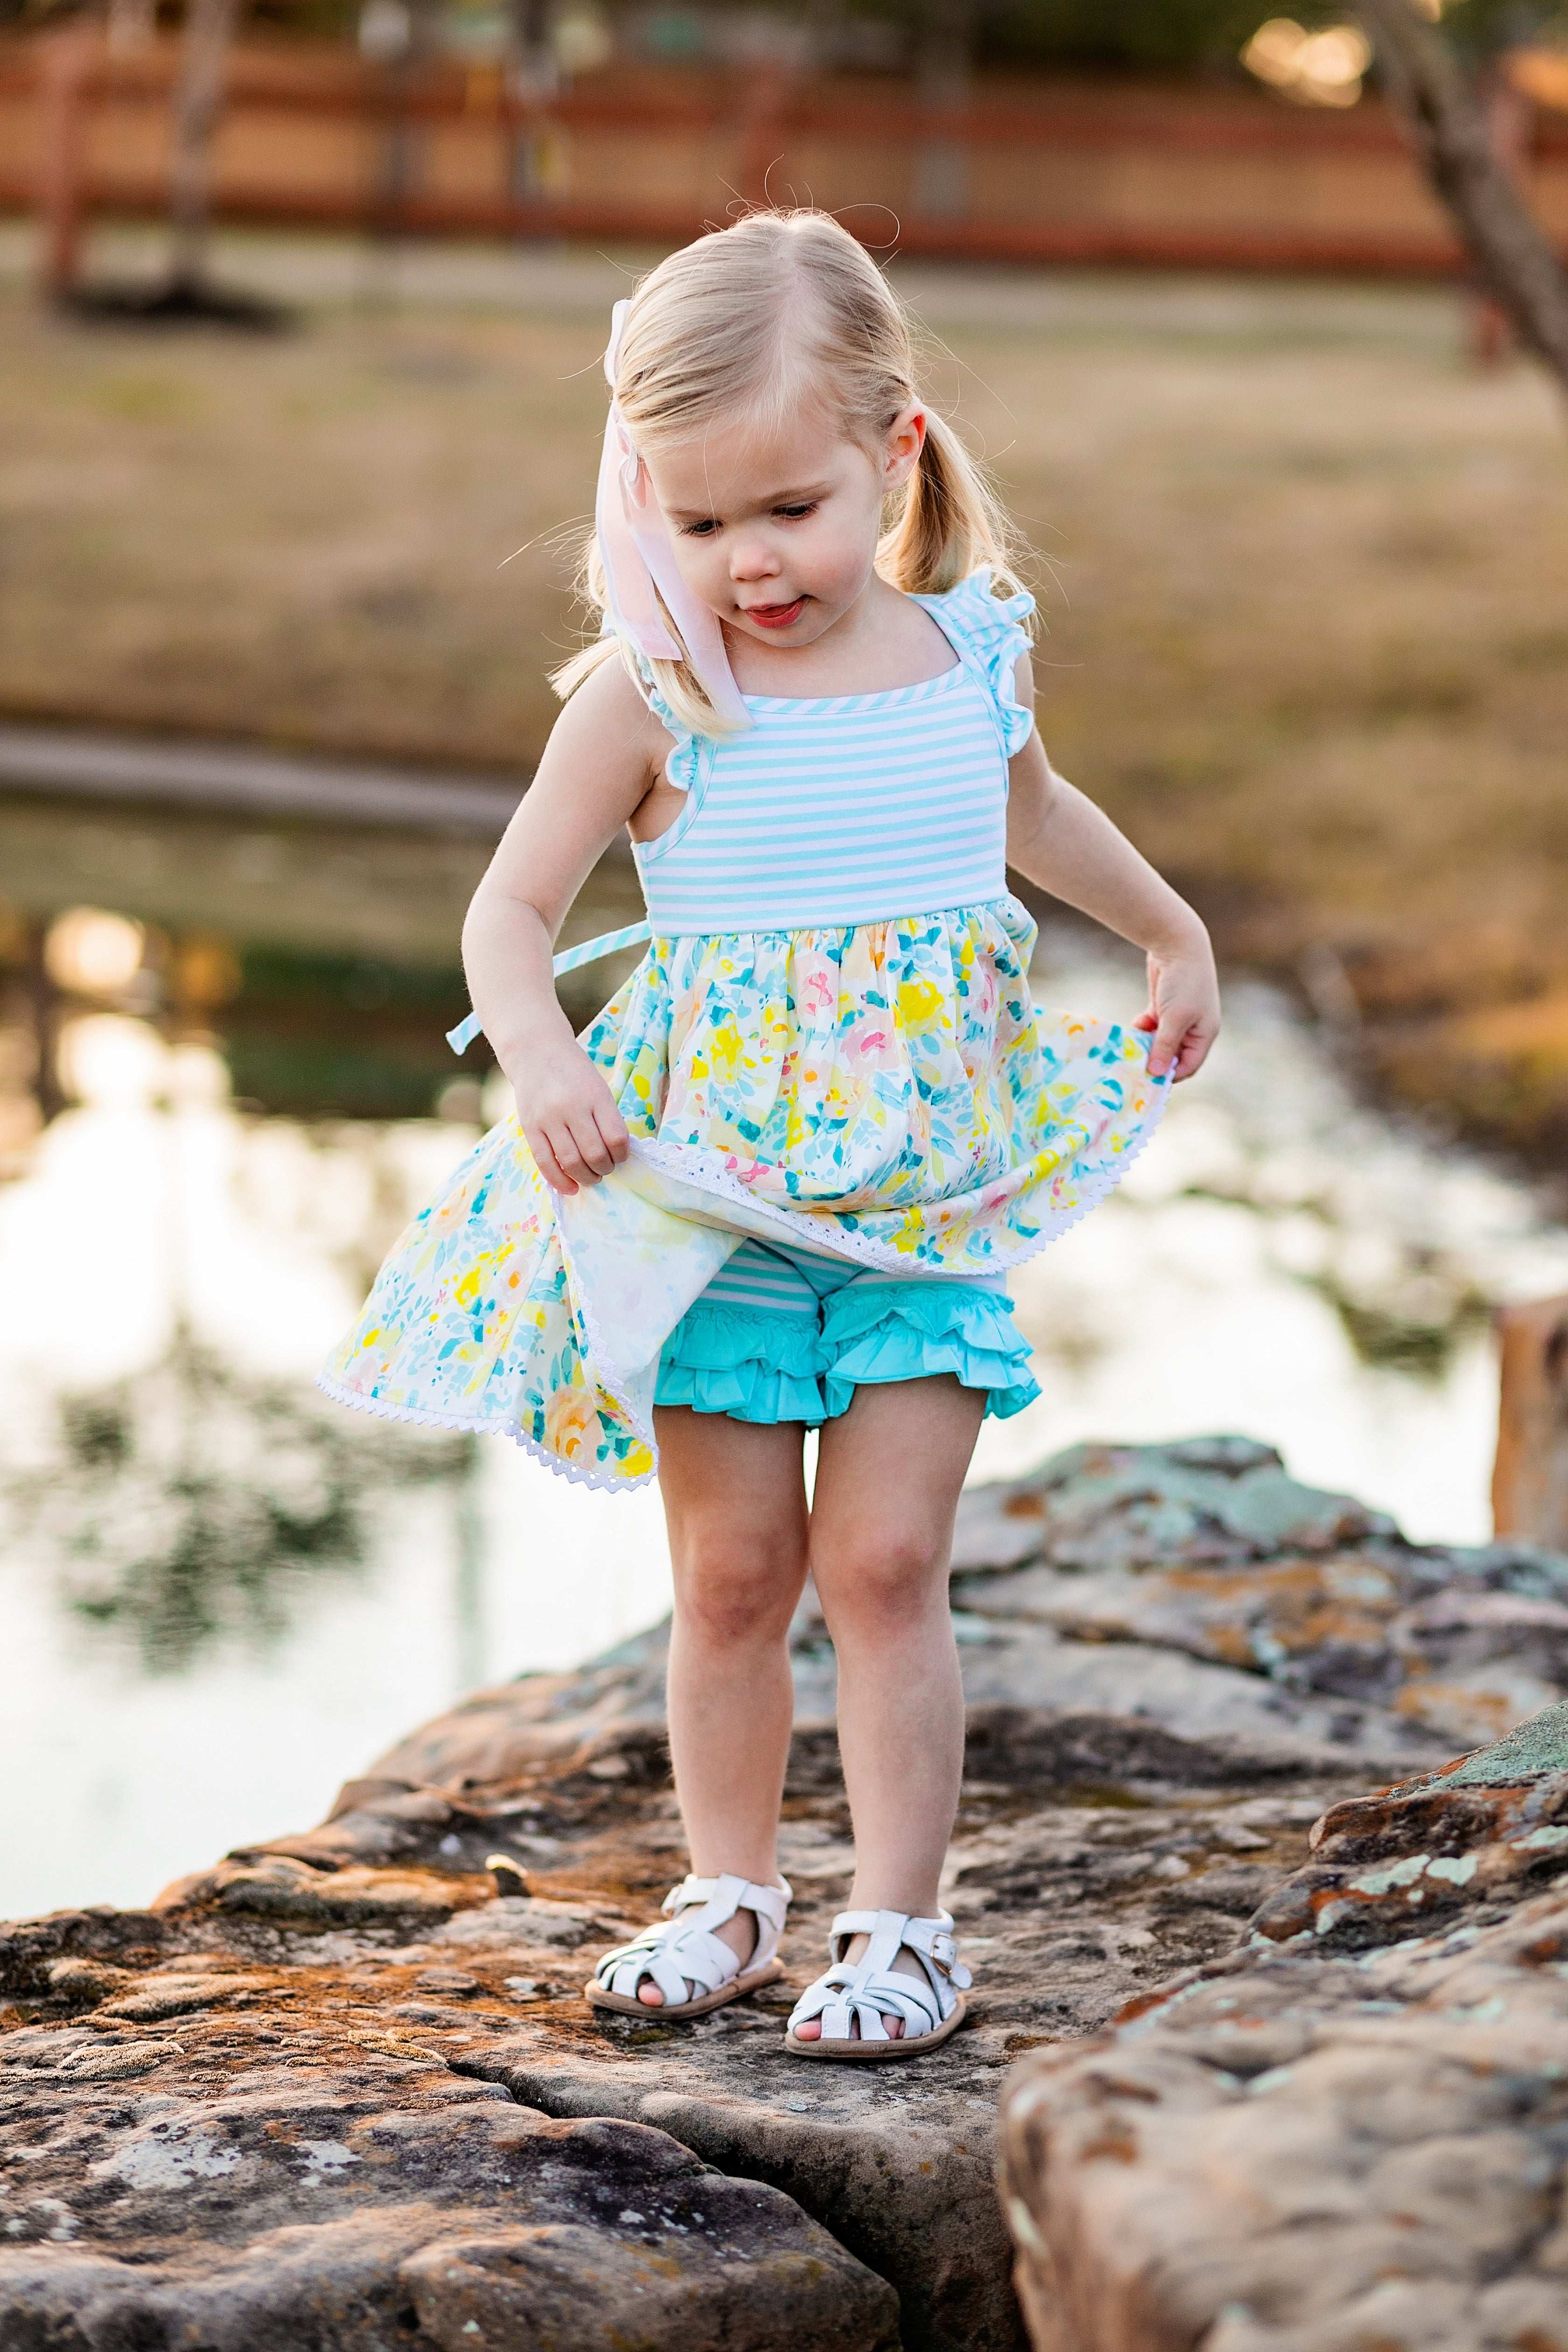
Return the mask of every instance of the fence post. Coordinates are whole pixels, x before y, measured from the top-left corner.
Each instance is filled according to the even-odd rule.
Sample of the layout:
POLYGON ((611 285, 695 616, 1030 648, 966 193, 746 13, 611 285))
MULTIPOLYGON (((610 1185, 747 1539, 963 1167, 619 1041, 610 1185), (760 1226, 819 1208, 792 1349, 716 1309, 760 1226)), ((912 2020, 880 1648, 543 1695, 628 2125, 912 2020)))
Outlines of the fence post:
POLYGON ((239 12, 239 0, 190 0, 183 36, 179 75, 174 102, 174 145, 169 190, 169 216, 174 234, 170 291, 197 300, 205 284, 206 247, 211 210, 212 145, 222 105, 227 53, 239 12))
POLYGON ((75 289, 79 272, 83 212, 84 85, 99 37, 99 26, 85 16, 42 37, 37 44, 40 104, 37 205, 40 234, 40 277, 43 292, 52 300, 67 301, 75 289))
POLYGON ((785 59, 763 57, 750 67, 750 88, 739 106, 740 146, 738 170, 741 197, 746 205, 765 205, 771 201, 795 202, 791 191, 770 192, 769 173, 779 154, 779 143, 784 135, 790 102, 795 94, 795 75, 785 59))
POLYGON ((1495 1532, 1568 1551, 1568 1296, 1500 1309, 1496 1318, 1501 1369, 1499 1435, 1492 1490, 1495 1532))
POLYGON ((972 0, 927 0, 921 13, 921 27, 917 48, 915 86, 922 120, 912 161, 911 194, 916 218, 943 225, 963 223, 969 211, 973 147, 963 116, 972 96, 971 56, 973 36, 972 0))

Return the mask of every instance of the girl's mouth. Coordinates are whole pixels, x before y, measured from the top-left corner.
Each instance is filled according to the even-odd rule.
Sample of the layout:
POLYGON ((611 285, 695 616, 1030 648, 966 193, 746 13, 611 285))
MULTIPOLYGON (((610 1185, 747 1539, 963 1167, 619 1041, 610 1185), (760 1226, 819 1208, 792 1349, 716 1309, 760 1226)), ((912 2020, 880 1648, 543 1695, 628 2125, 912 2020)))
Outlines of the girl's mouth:
POLYGON ((786 629, 798 619, 803 612, 806 599, 804 595, 786 604, 760 604, 742 609, 748 619, 767 629, 786 629))

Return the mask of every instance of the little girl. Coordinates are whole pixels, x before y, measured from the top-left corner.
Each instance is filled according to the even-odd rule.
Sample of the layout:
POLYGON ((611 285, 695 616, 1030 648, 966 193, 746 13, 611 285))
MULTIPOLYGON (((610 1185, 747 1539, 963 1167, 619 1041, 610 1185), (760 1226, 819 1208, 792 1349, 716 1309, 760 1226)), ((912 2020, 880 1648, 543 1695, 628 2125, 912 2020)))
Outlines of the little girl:
POLYGON ((343 1402, 405 1421, 508 1434, 571 1479, 620 1489, 659 1476, 676 1581, 668 1696, 670 1749, 692 1865, 656 1924, 600 1962, 586 1997, 603 2009, 690 2019, 773 1980, 789 1896, 774 1843, 793 1714, 787 1628, 809 1572, 838 1655, 838 1731, 858 1852, 851 1906, 833 1922, 829 1966, 795 2006, 784 2042, 801 2058, 891 2059, 930 2051, 958 2029, 968 1983, 937 1888, 959 1793, 964 1715, 946 1586, 954 1508, 983 1417, 1016 1413, 1037 1394, 1005 1277, 1104 1196, 1154 1127, 1171 1082, 1198 1068, 1218 1027, 1216 980, 1205 926, 1094 806, 1053 772, 1033 723, 1026 596, 1007 567, 1008 526, 959 439, 920 394, 908 321, 877 267, 829 217, 762 211, 671 256, 617 306, 605 366, 612 392, 588 574, 604 634, 555 680, 568 705, 469 910, 463 943, 475 1013, 515 1091, 516 1106, 398 1243, 322 1384, 343 1402), (1036 927, 1005 886, 1005 864, 1147 950, 1151 1003, 1135 1028, 1037 1014, 1026 979, 1036 927), (643 963, 578 1040, 553 994, 552 943, 584 880, 623 824, 633 839, 650 922, 554 961, 556 969, 649 937, 643 963), (805 1431, 819 1433, 810 1505, 802 1465, 805 1431))

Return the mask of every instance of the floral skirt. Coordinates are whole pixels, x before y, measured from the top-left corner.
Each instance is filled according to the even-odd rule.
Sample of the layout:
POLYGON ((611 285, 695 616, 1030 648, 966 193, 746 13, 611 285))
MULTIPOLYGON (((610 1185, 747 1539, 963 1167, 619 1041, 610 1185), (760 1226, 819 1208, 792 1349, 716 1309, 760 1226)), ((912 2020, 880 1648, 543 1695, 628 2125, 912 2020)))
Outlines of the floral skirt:
POLYGON ((608 1084, 633 1138, 630 1158, 602 1182, 559 1199, 542 1182, 515 1118, 493 1129, 393 1248, 357 1323, 324 1369, 321 1385, 341 1401, 391 1418, 509 1435, 567 1476, 600 1487, 641 1485, 658 1467, 651 1417, 668 1340, 720 1270, 748 1238, 916 1281, 946 1276, 984 1284, 1030 1257, 1105 1197, 1155 1127, 1168 1089, 1147 1074, 1147 1038, 1117 1024, 1039 1012, 1026 979, 1035 926, 1016 900, 854 927, 654 940, 641 965, 581 1039, 608 1084))

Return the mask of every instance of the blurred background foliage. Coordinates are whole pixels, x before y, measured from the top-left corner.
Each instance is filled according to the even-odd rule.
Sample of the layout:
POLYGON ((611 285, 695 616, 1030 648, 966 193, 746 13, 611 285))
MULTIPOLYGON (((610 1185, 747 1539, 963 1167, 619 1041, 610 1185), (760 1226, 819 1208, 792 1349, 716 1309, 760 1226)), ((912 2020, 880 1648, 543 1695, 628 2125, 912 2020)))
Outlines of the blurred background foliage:
MULTIPOLYGON (((963 47, 977 65, 1148 74, 1237 73, 1238 55, 1259 25, 1280 11, 1261 0, 767 0, 767 5, 713 9, 617 0, 607 11, 622 51, 700 57, 710 49, 706 17, 754 17, 800 24, 828 54, 844 46, 834 37, 846 23, 889 29, 892 40, 847 45, 849 61, 895 70, 934 48, 963 47)), ((1546 37, 1568 39, 1568 13, 1550 0, 1439 0, 1445 31, 1458 47, 1473 58, 1546 37)), ((255 29, 313 38, 353 39, 361 21, 360 0, 251 0, 245 19, 255 29)), ((0 25, 25 27, 98 5, 96 0, 0 0, 0 25)), ((1291 0, 1290 15, 1308 28, 1341 21, 1348 12, 1330 0, 1291 0)), ((539 0, 512 0, 525 42, 537 28, 522 20, 568 12, 540 7, 539 0)), ((156 21, 166 28, 180 24, 184 0, 157 0, 156 21)), ((463 15, 463 0, 447 0, 432 15, 463 15)))
MULTIPOLYGON (((1552 1162, 1568 1136, 1568 950, 1561 760, 1564 499, 1559 422, 1509 369, 1507 328, 1386 274, 1453 270, 1387 118, 1317 143, 1282 105, 1356 106, 1368 55, 1352 1, 1119 0, 240 0, 242 32, 300 37, 277 83, 338 89, 344 152, 378 155, 376 182, 334 187, 365 208, 363 242, 230 232, 226 268, 268 289, 229 322, 278 330, 249 343, 103 335, 144 315, 158 234, 95 220, 92 299, 39 307, 2 288, 8 344, 0 446, 28 454, 0 471, 9 560, 0 576, 0 713, 12 721, 104 727, 515 776, 537 759, 557 709, 542 673, 577 636, 569 583, 591 499, 604 311, 668 229, 568 216, 602 178, 685 191, 692 224, 762 196, 889 195, 979 266, 905 281, 931 327, 935 388, 991 465, 1030 545, 1049 633, 1040 651, 1043 720, 1057 756, 1202 905, 1229 960, 1284 979, 1363 1037, 1369 1067, 1398 1098, 1552 1162), (814 68, 884 76, 834 98, 857 143, 899 72, 924 97, 961 105, 973 67, 1010 102, 1034 72, 1078 76, 1062 103, 1120 128, 1115 166, 1010 103, 1007 160, 978 104, 961 154, 942 123, 874 191, 859 152, 834 164, 769 113, 725 146, 755 84, 790 107, 814 68), (1032 223, 1081 236, 1063 255, 1215 268, 1227 235, 1251 273, 1268 205, 1286 273, 1277 279, 1017 278, 994 268, 1032 223), (677 127, 629 163, 593 120, 595 65, 622 110, 645 83, 677 127), (408 242, 465 223, 489 249, 408 242), (680 130, 699 83, 712 122, 680 130), (423 77, 428 117, 400 116, 423 77)), ((65 826, 74 901, 116 910, 174 946, 137 977, 170 1033, 220 1038, 241 1101, 300 1116, 418 1117, 458 1084, 440 1039, 464 1001, 452 951, 476 845, 427 856, 140 821, 133 880, 100 823, 7 818, 12 948, 0 940, 0 1023, 19 1036, 13 1100, 40 1069, 38 944, 60 907, 65 826), (197 932, 222 940, 230 977, 194 993, 183 975, 197 932)), ((1568 36, 1559 0, 1410 0, 1470 56, 1568 36)), ((289 144, 287 121, 262 110, 242 141, 241 218, 289 144)), ((110 0, 139 37, 211 0, 110 0)), ((15 28, 104 0, 0 0, 15 28)), ((1519 59, 1485 78, 1490 111, 1518 88, 1519 59)))

